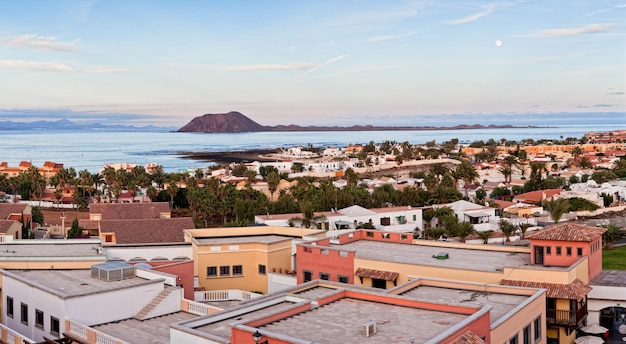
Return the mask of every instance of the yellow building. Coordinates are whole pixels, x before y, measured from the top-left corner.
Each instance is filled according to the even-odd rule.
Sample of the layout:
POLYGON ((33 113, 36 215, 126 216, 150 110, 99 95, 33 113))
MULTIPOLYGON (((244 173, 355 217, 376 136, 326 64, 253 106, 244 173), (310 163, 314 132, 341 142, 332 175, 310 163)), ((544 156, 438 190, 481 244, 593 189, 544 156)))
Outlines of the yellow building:
POLYGON ((192 259, 196 262, 194 274, 198 277, 198 285, 205 290, 213 290, 236 289, 268 293, 268 272, 294 274, 294 267, 295 241, 301 242, 324 238, 326 231, 298 228, 284 227, 258 226, 260 227, 218 228, 190 230, 185 230, 185 241, 192 244, 192 259))

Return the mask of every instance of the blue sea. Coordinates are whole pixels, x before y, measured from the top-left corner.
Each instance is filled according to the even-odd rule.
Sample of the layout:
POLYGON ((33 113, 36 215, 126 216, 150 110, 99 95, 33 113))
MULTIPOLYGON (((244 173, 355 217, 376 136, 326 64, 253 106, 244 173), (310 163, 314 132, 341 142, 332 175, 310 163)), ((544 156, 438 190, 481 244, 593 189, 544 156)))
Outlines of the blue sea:
POLYGON ((387 140, 401 142, 407 141, 413 144, 420 144, 434 140, 439 143, 455 138, 463 142, 505 138, 509 140, 536 139, 557 139, 571 137, 581 138, 588 131, 607 131, 626 128, 623 124, 600 124, 596 125, 567 125, 550 127, 528 128, 444 130, 410 131, 387 131, 295 132, 274 133, 270 132, 227 134, 182 133, 163 131, 32 131, 14 130, 0 131, 0 161, 6 161, 11 166, 15 166, 21 161, 30 161, 36 166, 42 166, 45 161, 63 163, 66 168, 73 167, 78 171, 86 169, 95 174, 106 163, 126 162, 144 166, 147 162, 154 162, 162 166, 166 172, 177 172, 189 168, 197 168, 208 167, 212 163, 181 158, 181 152, 197 152, 234 151, 252 149, 269 149, 299 145, 311 145, 315 147, 341 146, 372 141, 379 143, 387 140))

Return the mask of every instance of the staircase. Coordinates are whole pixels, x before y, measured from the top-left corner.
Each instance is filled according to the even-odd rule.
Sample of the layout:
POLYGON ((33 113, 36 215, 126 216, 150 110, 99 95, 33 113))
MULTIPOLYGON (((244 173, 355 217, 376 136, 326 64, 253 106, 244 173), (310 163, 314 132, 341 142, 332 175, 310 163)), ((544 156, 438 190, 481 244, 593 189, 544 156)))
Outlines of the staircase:
POLYGON ((165 299, 175 290, 180 288, 170 286, 166 286, 165 289, 140 311, 132 318, 142 321, 148 319, 151 312, 165 299))

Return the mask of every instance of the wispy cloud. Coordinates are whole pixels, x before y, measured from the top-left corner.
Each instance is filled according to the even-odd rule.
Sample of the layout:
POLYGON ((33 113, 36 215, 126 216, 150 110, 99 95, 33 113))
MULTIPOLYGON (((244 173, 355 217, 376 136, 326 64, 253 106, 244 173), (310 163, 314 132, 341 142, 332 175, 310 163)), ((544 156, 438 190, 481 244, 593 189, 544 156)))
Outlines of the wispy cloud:
POLYGON ((615 105, 611 104, 607 104, 601 103, 599 104, 594 104, 593 107, 612 107, 615 105))
POLYGON ((23 47, 42 50, 57 51, 73 51, 78 40, 68 42, 66 41, 60 41, 55 37, 49 37, 36 34, 23 34, 23 35, 8 37, 0 37, 0 46, 15 47, 23 47))
POLYGON ((622 91, 615 91, 617 92, 611 92, 605 94, 607 95, 623 95, 626 93, 622 91))
POLYGON ((346 55, 340 55, 338 56, 330 59, 310 69, 301 75, 300 74, 300 78, 306 77, 308 75, 320 69, 340 60, 346 57, 346 55))
POLYGON ((244 71, 248 71, 281 70, 306 70, 317 66, 317 64, 304 62, 292 62, 294 63, 276 64, 256 64, 248 65, 232 66, 220 67, 217 69, 225 70, 244 71))
POLYGON ((613 23, 607 23, 603 24, 591 24, 583 27, 573 28, 551 29, 542 30, 537 32, 534 36, 545 37, 554 37, 573 36, 606 32, 614 29, 618 27, 618 25, 613 23))
POLYGON ((626 4, 622 4, 624 5, 620 5, 608 8, 601 9, 593 12, 591 12, 585 15, 585 17, 595 16, 596 15, 613 10, 626 9, 626 4))
POLYGON ((16 60, 0 60, 0 68, 14 69, 19 70, 50 71, 59 72, 66 72, 73 73, 77 72, 90 73, 117 73, 130 71, 130 69, 107 66, 102 65, 86 67, 87 68, 80 69, 63 62, 51 61, 38 61, 16 60))
POLYGON ((408 37, 416 35, 420 33, 420 31, 412 31, 414 32, 410 32, 394 35, 379 36, 368 39, 366 42, 376 42, 392 40, 402 38, 408 37))
POLYGON ((464 24, 472 22, 484 17, 488 16, 495 12, 497 9, 510 6, 510 3, 493 3, 482 6, 482 11, 460 18, 451 20, 444 21, 445 24, 454 25, 464 24))

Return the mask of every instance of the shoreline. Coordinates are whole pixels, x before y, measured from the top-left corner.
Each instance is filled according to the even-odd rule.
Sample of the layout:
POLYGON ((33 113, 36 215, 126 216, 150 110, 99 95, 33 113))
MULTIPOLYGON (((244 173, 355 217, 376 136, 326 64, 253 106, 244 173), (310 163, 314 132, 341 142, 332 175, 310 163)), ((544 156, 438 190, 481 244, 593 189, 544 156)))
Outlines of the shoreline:
POLYGON ((179 152, 178 154, 184 159, 212 162, 220 164, 241 163, 257 161, 262 162, 271 162, 280 161, 280 159, 266 157, 264 155, 276 153, 276 149, 253 149, 249 150, 229 151, 207 152, 179 152))

